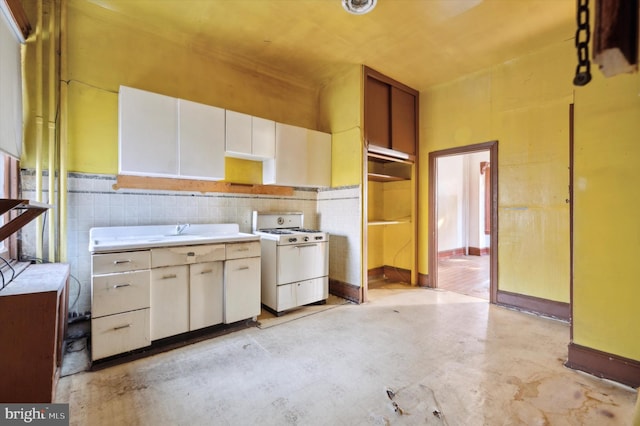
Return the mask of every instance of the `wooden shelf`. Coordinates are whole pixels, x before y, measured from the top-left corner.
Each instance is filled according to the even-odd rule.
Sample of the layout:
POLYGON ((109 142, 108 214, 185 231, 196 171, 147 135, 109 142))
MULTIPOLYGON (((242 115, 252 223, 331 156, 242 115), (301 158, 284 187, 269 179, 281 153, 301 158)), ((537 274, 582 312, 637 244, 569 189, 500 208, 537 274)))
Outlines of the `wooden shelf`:
POLYGON ((387 220, 379 219, 369 220, 367 224, 369 225, 367 226, 375 226, 394 225, 398 224, 411 223, 411 218, 409 217, 405 217, 407 218, 403 218, 395 220, 387 220))
POLYGON ((0 215, 12 211, 22 210, 22 213, 12 219, 7 223, 0 227, 0 241, 3 241, 10 236, 19 230, 38 216, 54 206, 45 203, 22 199, 0 199, 0 215))
POLYGON ((397 176, 388 175, 375 173, 368 173, 368 178, 370 181, 383 182, 402 181, 406 180, 410 180, 410 178, 408 178, 397 176))

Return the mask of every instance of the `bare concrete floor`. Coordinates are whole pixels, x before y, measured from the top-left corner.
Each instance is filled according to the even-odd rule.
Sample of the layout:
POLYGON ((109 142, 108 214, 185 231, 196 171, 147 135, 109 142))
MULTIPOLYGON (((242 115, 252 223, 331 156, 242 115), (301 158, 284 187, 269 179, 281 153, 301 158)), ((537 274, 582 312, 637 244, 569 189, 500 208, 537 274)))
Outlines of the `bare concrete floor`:
POLYGON ((94 372, 84 372, 60 379, 55 402, 69 402, 72 425, 437 425, 630 425, 637 393, 631 389, 564 368, 570 331, 567 324, 489 305, 485 300, 444 291, 414 288, 410 290, 378 289, 369 290, 370 303, 359 305, 347 304, 264 329, 250 328, 140 360, 94 372))

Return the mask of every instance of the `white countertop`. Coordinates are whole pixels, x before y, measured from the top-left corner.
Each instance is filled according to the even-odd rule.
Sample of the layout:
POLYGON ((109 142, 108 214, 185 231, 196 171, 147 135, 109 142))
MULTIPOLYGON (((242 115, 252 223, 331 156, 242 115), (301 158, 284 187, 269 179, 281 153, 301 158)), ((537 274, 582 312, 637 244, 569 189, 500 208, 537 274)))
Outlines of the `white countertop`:
POLYGON ((89 251, 93 253, 142 249, 157 247, 179 246, 248 241, 257 241, 261 238, 257 235, 239 232, 239 224, 196 224, 188 226, 181 234, 176 232, 176 225, 127 226, 115 227, 101 227, 91 228, 90 232, 89 251))

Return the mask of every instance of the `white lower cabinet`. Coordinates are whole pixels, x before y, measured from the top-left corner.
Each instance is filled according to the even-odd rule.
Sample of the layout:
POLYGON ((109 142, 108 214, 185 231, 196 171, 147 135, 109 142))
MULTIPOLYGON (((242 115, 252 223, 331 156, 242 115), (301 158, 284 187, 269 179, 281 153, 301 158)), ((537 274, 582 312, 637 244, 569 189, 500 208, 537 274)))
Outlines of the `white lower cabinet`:
POLYGON ((225 302, 224 322, 228 324, 245 319, 256 317, 260 314, 261 309, 260 298, 260 285, 256 285, 260 280, 260 257, 252 257, 227 260, 225 265, 224 304, 225 302))
POLYGON ((327 299, 328 295, 328 277, 322 277, 314 279, 283 285, 277 286, 277 296, 276 309, 278 312, 304 305, 327 299))
POLYGON ((189 305, 189 317, 190 330, 194 330, 222 323, 223 319, 223 262, 212 262, 195 264, 190 266, 190 276, 189 280, 190 286, 189 296, 190 300, 189 305))
POLYGON ((147 346, 150 344, 149 325, 149 310, 148 308, 97 318, 93 318, 91 326, 92 330, 91 334, 92 340, 92 360, 96 360, 147 346))
POLYGON ((151 340, 156 340, 189 331, 189 267, 185 265, 151 269, 151 340))
POLYGON ((152 248, 139 251, 97 254, 92 255, 92 361, 149 346, 153 341, 224 323, 230 323, 257 317, 261 309, 260 292, 260 241, 152 248))
POLYGON ((91 359, 96 360, 150 345, 150 256, 148 250, 120 253, 93 254, 91 264, 92 280, 91 297, 92 311, 91 330, 92 342, 91 359))

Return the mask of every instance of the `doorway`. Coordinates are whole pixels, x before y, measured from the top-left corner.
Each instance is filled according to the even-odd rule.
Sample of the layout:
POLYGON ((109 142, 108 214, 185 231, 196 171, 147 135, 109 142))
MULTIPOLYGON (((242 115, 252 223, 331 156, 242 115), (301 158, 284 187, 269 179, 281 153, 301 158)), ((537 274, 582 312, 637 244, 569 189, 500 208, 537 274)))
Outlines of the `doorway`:
POLYGON ((429 154, 429 286, 436 288, 441 288, 483 298, 495 304, 497 292, 497 245, 498 141, 493 141, 468 146, 436 151, 429 154))

